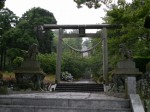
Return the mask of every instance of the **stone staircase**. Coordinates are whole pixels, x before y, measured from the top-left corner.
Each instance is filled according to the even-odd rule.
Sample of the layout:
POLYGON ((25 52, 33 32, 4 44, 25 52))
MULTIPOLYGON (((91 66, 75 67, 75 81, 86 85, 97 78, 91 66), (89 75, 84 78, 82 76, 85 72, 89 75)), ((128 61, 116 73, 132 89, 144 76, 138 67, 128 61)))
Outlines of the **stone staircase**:
POLYGON ((88 83, 58 83, 55 89, 56 92, 104 92, 104 88, 103 84, 88 83))
MULTIPOLYGON (((110 99, 112 98, 102 99, 82 99, 60 98, 56 98, 44 97, 44 94, 43 97, 41 97, 35 96, 37 97, 28 97, 28 95, 23 95, 20 97, 16 95, 15 97, 13 96, 9 96, 0 96, 0 112, 131 112, 130 105, 130 101, 127 99, 120 99, 116 98, 110 99)), ((54 92, 51 93, 54 94, 54 92)))

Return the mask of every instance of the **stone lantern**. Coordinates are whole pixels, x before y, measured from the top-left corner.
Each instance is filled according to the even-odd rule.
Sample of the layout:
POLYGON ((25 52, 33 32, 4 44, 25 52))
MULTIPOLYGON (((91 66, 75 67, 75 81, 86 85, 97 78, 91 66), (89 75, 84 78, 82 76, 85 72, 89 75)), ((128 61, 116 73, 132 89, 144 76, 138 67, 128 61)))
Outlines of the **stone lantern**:
POLYGON ((41 89, 41 85, 43 80, 45 76, 45 74, 41 68, 40 69, 40 64, 37 60, 37 55, 38 51, 37 46, 36 44, 32 44, 29 48, 30 49, 26 52, 25 53, 25 57, 23 63, 22 62, 21 67, 17 68, 19 69, 14 70, 15 74, 16 82, 17 82, 17 86, 20 88, 26 88, 30 87, 35 90, 39 90, 41 89))

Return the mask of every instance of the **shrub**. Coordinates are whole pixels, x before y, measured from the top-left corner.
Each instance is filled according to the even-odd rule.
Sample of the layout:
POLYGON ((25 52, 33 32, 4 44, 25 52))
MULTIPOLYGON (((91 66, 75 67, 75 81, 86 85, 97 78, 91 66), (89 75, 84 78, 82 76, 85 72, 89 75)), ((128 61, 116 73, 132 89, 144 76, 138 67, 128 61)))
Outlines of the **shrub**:
POLYGON ((72 74, 72 76, 76 79, 77 79, 81 78, 85 71, 87 66, 87 61, 85 57, 84 59, 81 55, 69 53, 65 53, 63 56, 63 60, 62 71, 67 71, 72 74))
POLYGON ((150 57, 135 57, 134 60, 136 64, 136 67, 139 68, 140 71, 144 73, 146 72, 146 65, 149 61, 150 63, 150 57))
POLYGON ((41 67, 45 73, 50 73, 55 74, 56 70, 56 53, 51 53, 53 54, 40 54, 38 55, 38 59, 41 64, 41 67))
POLYGON ((24 59, 21 57, 16 57, 13 61, 13 67, 16 68, 21 66, 21 62, 22 63, 24 59))

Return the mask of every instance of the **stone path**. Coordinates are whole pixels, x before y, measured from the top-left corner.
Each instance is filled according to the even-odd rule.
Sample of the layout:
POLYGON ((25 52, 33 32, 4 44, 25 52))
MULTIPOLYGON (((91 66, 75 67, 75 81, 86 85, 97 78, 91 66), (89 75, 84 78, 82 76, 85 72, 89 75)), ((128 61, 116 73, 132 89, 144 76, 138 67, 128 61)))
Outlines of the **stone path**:
POLYGON ((45 93, 37 93, 21 94, 16 94, 4 95, 0 95, 0 97, 9 97, 20 98, 24 97, 25 98, 52 98, 67 99, 110 99, 108 100, 113 99, 111 100, 116 99, 121 99, 123 98, 112 97, 114 96, 109 96, 104 93, 89 93, 73 92, 49 92, 45 93))
POLYGON ((82 79, 82 80, 70 82, 62 81, 60 82, 67 83, 96 83, 94 81, 89 79, 89 80, 86 79, 82 79))

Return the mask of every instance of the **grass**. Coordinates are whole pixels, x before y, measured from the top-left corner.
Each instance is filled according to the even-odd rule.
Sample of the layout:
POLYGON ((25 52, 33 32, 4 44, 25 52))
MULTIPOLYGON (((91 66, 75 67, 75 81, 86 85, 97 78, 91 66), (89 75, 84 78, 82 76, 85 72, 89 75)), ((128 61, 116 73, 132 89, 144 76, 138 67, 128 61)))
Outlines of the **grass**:
POLYGON ((8 71, 1 73, 3 74, 3 78, 4 80, 7 79, 11 78, 15 78, 15 74, 12 72, 6 72, 8 71))
POLYGON ((49 75, 46 75, 44 79, 46 82, 55 83, 55 75, 51 74, 47 74, 49 75))
MULTIPOLYGON (((7 72, 2 72, 3 76, 3 79, 6 80, 12 78, 14 79, 15 78, 15 74, 13 72, 9 72, 5 71, 7 72)), ((53 74, 47 74, 44 79, 44 81, 52 83, 56 82, 55 81, 55 75, 53 74)))

